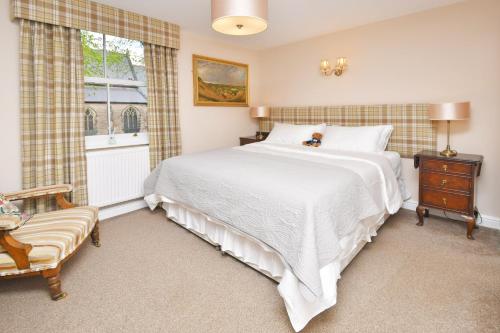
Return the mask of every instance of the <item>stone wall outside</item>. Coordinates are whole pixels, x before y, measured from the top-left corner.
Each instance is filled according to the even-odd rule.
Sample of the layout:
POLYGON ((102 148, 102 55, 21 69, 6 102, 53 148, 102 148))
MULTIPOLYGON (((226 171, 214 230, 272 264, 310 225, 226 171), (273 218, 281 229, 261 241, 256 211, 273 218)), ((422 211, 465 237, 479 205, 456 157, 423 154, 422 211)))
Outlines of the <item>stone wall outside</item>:
MULTIPOLYGON (((147 132, 147 104, 117 104, 113 103, 111 106, 112 110, 112 119, 115 130, 115 134, 124 133, 123 118, 123 112, 130 107, 134 107, 138 111, 140 122, 140 132, 147 132)), ((96 115, 94 129, 97 129, 97 133, 94 135, 108 135, 107 110, 107 103, 85 103, 86 109, 90 108, 95 111, 96 115)))

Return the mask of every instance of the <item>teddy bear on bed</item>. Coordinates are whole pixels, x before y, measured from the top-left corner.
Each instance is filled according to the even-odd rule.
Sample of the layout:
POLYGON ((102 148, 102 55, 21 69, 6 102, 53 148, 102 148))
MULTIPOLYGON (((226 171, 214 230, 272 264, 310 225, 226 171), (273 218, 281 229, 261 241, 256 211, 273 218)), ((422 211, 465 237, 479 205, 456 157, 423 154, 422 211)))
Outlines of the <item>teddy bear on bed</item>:
POLYGON ((303 141, 303 145, 309 146, 318 147, 321 145, 322 134, 316 132, 312 134, 312 139, 305 141, 303 141))

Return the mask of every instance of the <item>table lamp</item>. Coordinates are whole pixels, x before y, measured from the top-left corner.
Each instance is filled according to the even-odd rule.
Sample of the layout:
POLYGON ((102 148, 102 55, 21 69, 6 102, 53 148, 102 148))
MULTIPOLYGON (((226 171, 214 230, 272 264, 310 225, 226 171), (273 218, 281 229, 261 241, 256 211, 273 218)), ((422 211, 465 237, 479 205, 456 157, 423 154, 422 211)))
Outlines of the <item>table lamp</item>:
POLYGON ((453 120, 464 120, 469 119, 470 115, 470 102, 461 102, 457 103, 452 103, 430 104, 428 111, 428 118, 431 120, 447 120, 447 145, 446 149, 440 152, 440 155, 448 157, 453 157, 457 155, 457 151, 450 149, 450 122, 453 120))
MULTIPOLYGON (((268 118, 270 115, 270 111, 268 107, 264 106, 259 106, 257 107, 251 107, 250 110, 250 116, 253 118, 259 119, 268 118)), ((260 123, 259 125, 259 130, 257 133, 256 139, 258 140, 262 140, 265 138, 260 130, 260 123)))

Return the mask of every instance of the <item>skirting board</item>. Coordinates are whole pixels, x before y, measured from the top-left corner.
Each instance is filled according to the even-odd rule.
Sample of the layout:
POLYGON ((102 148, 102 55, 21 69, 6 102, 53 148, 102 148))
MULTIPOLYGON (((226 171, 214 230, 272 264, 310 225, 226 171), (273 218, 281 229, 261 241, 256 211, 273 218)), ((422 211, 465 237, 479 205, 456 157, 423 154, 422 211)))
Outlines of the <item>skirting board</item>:
MULTIPOLYGON (((142 198, 122 203, 111 206, 101 208, 99 212, 99 219, 103 220, 124 214, 147 207, 146 202, 142 198)), ((482 215, 482 222, 479 226, 500 230, 500 218, 482 215)), ((402 208, 415 211, 417 206, 417 202, 412 200, 408 200, 403 203, 402 208)), ((431 214, 443 217, 445 216, 437 210, 432 210, 431 214)))
POLYGON ((107 219, 124 214, 147 207, 145 200, 141 198, 117 204, 111 206, 103 207, 99 209, 99 220, 103 220, 107 219))
MULTIPOLYGON (((500 218, 491 216, 481 215, 482 217, 482 223, 480 218, 479 217, 477 222, 479 227, 485 227, 500 230, 500 218)), ((403 207, 402 208, 415 211, 418 204, 418 202, 413 200, 408 200, 403 203, 403 207)), ((444 214, 440 211, 435 209, 431 209, 431 214, 436 216, 445 217, 444 214)))

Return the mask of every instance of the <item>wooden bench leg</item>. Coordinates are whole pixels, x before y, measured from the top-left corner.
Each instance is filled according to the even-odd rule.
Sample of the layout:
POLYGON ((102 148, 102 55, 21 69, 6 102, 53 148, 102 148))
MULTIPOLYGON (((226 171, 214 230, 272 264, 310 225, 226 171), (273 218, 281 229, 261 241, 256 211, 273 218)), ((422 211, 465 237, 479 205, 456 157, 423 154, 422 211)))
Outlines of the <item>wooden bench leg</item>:
POLYGON ((57 301, 62 299, 66 297, 67 293, 63 292, 61 289, 60 273, 61 267, 59 266, 53 269, 42 271, 42 276, 47 279, 48 284, 50 293, 52 300, 57 301))
POLYGON ((92 242, 94 246, 99 247, 101 246, 100 242, 99 227, 99 221, 96 221, 93 231, 91 232, 91 236, 92 242))

